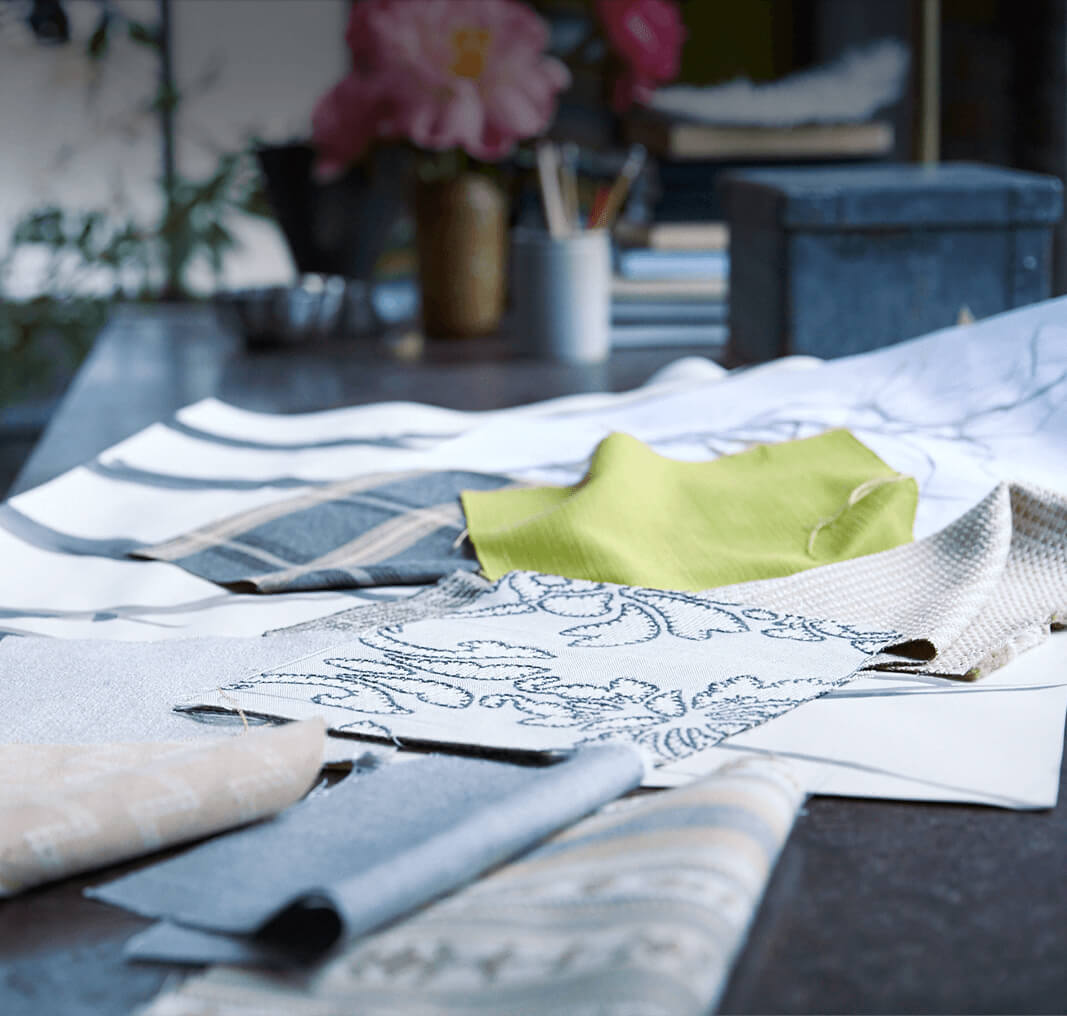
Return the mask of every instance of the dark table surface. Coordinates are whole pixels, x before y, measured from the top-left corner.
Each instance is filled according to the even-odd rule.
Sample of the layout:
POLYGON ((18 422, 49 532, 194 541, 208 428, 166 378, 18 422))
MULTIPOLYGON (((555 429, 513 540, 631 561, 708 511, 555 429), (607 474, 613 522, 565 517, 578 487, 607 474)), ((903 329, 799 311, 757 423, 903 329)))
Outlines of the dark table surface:
MULTIPOLYGON (((984 807, 812 798, 796 823, 720 1005, 723 1013, 996 1012, 1064 1012, 1067 1008, 1067 803, 1047 812, 1013 812, 984 807)), ((393 399, 424 401, 462 409, 494 408, 573 392, 627 389, 688 350, 635 350, 616 353, 607 364, 580 368, 521 360, 493 340, 429 347, 414 361, 402 362, 371 346, 249 354, 202 309, 173 308, 120 314, 105 331, 15 485, 15 492, 41 483, 190 402, 210 395, 259 411, 302 411, 393 399)), ((149 922, 82 897, 81 889, 136 867, 137 863, 46 886, 0 904, 0 1016, 126 1013, 151 998, 176 968, 122 962, 122 942, 149 922)))

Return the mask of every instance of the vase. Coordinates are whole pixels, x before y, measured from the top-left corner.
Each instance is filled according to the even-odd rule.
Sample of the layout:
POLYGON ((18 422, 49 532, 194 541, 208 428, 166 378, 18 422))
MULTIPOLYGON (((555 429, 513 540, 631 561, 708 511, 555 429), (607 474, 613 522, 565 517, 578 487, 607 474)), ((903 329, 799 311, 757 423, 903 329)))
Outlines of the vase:
POLYGON ((415 190, 415 224, 423 329, 428 338, 470 338, 493 332, 499 324, 504 308, 506 272, 507 200, 500 188, 484 175, 467 172, 446 181, 420 182, 415 190))
POLYGON ((390 164, 382 166, 359 165, 351 168, 339 178, 325 182, 316 180, 313 170, 314 150, 306 144, 261 147, 257 153, 268 197, 299 272, 341 276, 368 281, 387 242, 391 226, 404 211, 404 168, 390 164))

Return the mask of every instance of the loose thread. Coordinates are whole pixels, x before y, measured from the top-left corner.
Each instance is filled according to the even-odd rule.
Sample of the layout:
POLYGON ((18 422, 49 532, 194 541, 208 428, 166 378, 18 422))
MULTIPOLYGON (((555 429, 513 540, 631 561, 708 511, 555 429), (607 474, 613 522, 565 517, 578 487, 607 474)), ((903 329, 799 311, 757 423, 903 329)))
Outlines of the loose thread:
POLYGON ((814 546, 817 538, 822 531, 840 519, 846 512, 872 493, 885 485, 911 479, 910 475, 899 473, 889 476, 879 477, 868 480, 854 488, 850 493, 844 506, 833 515, 820 520, 810 532, 807 547, 808 556, 814 557, 814 546))
POLYGON ((232 706, 238 714, 244 728, 243 732, 247 733, 251 729, 244 711, 240 706, 237 700, 225 692, 222 688, 218 688, 217 691, 220 697, 232 706))

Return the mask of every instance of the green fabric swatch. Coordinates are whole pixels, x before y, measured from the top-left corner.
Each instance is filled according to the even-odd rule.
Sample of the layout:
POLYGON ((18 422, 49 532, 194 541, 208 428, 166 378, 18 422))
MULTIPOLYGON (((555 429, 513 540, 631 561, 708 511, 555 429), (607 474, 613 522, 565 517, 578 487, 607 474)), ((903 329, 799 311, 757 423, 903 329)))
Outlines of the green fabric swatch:
POLYGON ((683 462, 662 457, 630 435, 613 433, 598 445, 585 478, 574 487, 539 487, 463 492, 461 496, 471 540, 485 575, 493 581, 511 570, 530 570, 570 577, 655 588, 693 591, 739 582, 788 575, 815 566, 877 552, 911 541, 918 493, 914 479, 898 474, 846 430, 834 430, 806 439, 756 447, 709 462, 683 462))

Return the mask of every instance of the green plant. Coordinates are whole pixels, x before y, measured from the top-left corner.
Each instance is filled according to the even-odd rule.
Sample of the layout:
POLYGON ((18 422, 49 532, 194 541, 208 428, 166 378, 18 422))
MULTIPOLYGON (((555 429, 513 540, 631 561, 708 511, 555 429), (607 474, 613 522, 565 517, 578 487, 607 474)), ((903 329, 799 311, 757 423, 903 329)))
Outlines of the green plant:
POLYGON ((22 394, 39 394, 53 385, 54 376, 73 369, 90 346, 114 299, 152 300, 193 297, 190 275, 200 265, 220 279, 225 255, 236 243, 228 222, 233 214, 272 215, 249 151, 221 155, 212 173, 200 180, 177 178, 170 200, 157 219, 146 223, 102 209, 74 213, 53 205, 28 211, 15 225, 8 249, 0 260, 0 298, 9 288, 7 284, 19 263, 34 258, 33 298, 0 300, 0 405, 22 394))
POLYGON ((93 338, 107 318, 109 302, 98 297, 41 295, 28 300, 0 302, 0 405, 22 397, 53 395, 89 350, 93 338))
POLYGON ((103 209, 72 213, 54 205, 31 210, 16 223, 7 253, 0 263, 0 287, 18 259, 32 249, 45 255, 44 267, 38 268, 35 288, 42 292, 77 292, 89 288, 111 298, 119 296, 142 300, 158 299, 165 295, 189 298, 194 294, 188 274, 200 264, 209 268, 217 281, 221 277, 224 255, 236 245, 227 221, 236 213, 264 216, 272 215, 249 151, 221 155, 212 173, 202 180, 178 178, 172 198, 157 219, 146 222, 103 209))
MULTIPOLYGON (((160 24, 153 26, 124 16, 114 4, 102 5, 100 19, 84 46, 90 64, 102 71, 116 34, 157 54, 159 69, 155 91, 144 100, 143 111, 153 117, 159 127, 162 157, 159 212, 146 218, 109 207, 76 212, 52 205, 31 209, 16 222, 6 248, 0 246, 0 402, 48 391, 57 375, 68 374, 91 344, 114 299, 189 299, 195 295, 194 274, 205 269, 219 282, 225 256, 236 244, 230 223, 235 214, 271 216, 249 143, 239 151, 218 153, 213 170, 200 179, 179 175, 174 161, 174 118, 184 96, 174 84, 170 69, 168 0, 159 0, 160 24), (19 291, 33 296, 14 297, 12 281, 17 278, 19 291)), ((210 71, 192 87, 210 88, 210 71)), ((90 97, 100 75, 90 79, 90 97)))

